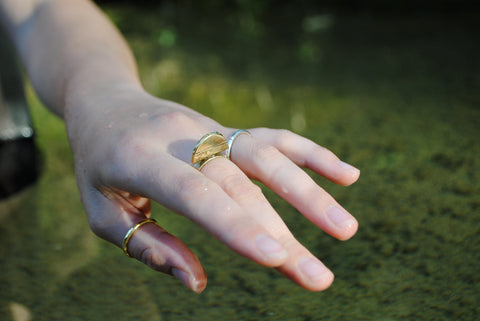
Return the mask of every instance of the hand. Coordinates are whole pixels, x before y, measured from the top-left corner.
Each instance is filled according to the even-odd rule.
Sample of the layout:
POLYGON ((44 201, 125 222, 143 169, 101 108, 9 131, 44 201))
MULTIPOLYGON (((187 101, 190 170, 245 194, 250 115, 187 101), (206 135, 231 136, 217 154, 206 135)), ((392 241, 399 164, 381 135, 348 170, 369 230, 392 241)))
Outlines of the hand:
MULTIPOLYGON (((326 289, 333 282, 333 274, 301 244, 295 239, 283 221, 250 178, 260 181, 290 203, 311 221, 327 233, 341 240, 349 239, 357 230, 357 221, 299 167, 305 167, 339 184, 350 185, 358 179, 359 171, 341 161, 332 153, 307 139, 287 131, 262 128, 250 129, 251 135, 239 135, 232 148, 231 160, 216 158, 199 171, 190 164, 192 150, 199 139, 208 132, 217 131, 228 137, 235 131, 181 105, 155 98, 136 88, 124 88, 94 97, 84 97, 68 104, 66 119, 70 142, 75 156, 75 167, 79 189, 92 230, 99 236, 121 247, 124 236, 132 226, 151 215, 150 200, 154 200, 175 212, 185 216, 212 234, 234 251, 262 265, 275 268, 281 273, 308 290, 316 291, 326 289)), ((130 255, 156 270, 173 274, 195 292, 200 292, 206 287, 206 275, 197 257, 177 238, 155 224, 144 224, 133 236, 128 245, 130 255)))

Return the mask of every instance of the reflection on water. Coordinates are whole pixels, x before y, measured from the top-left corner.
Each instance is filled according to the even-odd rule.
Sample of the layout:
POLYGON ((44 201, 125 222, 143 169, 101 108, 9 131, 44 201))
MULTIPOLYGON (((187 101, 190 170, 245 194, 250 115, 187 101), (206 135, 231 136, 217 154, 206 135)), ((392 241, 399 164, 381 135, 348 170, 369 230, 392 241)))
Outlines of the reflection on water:
POLYGON ((32 100, 33 111, 46 166, 43 176, 36 186, 0 205, 0 314, 8 320, 136 320, 474 320, 479 316, 480 206, 479 134, 480 70, 476 20, 469 16, 430 16, 412 17, 318 14, 286 19, 281 26, 277 20, 263 22, 247 14, 202 22, 187 14, 113 7, 108 12, 125 32, 138 58, 145 85, 153 93, 191 106, 225 124, 242 128, 257 126, 284 127, 301 133, 338 153, 341 157, 362 169, 361 180, 351 188, 338 187, 320 178, 315 178, 360 220, 359 234, 348 242, 339 242, 320 232, 294 210, 269 192, 265 192, 297 236, 337 274, 333 287, 322 294, 306 292, 278 275, 275 271, 257 266, 234 254, 191 223, 158 207, 154 208, 155 217, 197 253, 209 276, 209 285, 202 295, 192 294, 171 277, 158 274, 125 257, 119 249, 95 238, 89 230, 76 190, 71 159, 62 124, 32 100), (199 21, 195 29, 184 21, 199 21))

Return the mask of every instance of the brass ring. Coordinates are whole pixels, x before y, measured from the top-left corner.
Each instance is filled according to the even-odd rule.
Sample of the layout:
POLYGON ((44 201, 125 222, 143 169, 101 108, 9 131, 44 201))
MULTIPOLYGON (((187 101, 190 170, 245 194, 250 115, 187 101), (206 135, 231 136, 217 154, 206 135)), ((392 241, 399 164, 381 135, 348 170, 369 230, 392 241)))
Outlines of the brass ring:
POLYGON ((251 134, 248 130, 242 129, 238 129, 240 130, 235 131, 232 135, 228 141, 228 148, 226 151, 225 156, 229 159, 231 159, 231 152, 234 141, 238 136, 242 134, 246 134, 251 136, 251 134))
POLYGON ((223 154, 228 148, 228 143, 225 137, 221 134, 217 132, 212 132, 203 136, 197 143, 192 153, 191 161, 194 167, 199 170, 208 162, 213 159, 217 157, 224 157, 223 154))
POLYGON ((194 167, 200 171, 207 163, 216 158, 222 157, 220 158, 226 158, 226 156, 222 155, 215 155, 208 158, 198 162, 194 164, 194 167))
POLYGON ((131 257, 131 256, 128 251, 128 244, 134 233, 143 225, 148 223, 152 223, 156 224, 156 220, 155 220, 151 218, 147 218, 147 219, 141 221, 129 229, 124 238, 123 241, 122 246, 123 244, 123 250, 126 256, 131 257))

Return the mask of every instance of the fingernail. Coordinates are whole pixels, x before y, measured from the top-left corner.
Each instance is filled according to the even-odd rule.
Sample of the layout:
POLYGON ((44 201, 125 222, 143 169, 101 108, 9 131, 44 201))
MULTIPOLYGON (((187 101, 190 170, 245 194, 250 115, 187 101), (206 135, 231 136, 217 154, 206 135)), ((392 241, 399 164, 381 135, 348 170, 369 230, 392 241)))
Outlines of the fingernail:
MULTIPOLYGON (((189 275, 185 272, 177 268, 172 268, 172 274, 178 279, 182 282, 188 287, 190 288, 189 275)), ((195 291, 194 288, 193 290, 195 291)))
POLYGON ((360 170, 355 167, 351 165, 340 160, 338 160, 338 162, 339 166, 343 168, 344 170, 349 171, 360 172, 358 171, 360 170))
POLYGON ((256 237, 256 245, 259 250, 265 255, 270 258, 283 258, 287 256, 287 253, 283 246, 277 241, 272 238, 271 237, 264 234, 261 234, 256 237))
POLYGON ((344 210, 336 206, 332 205, 328 207, 326 212, 328 217, 334 224, 336 226, 341 229, 343 229, 352 226, 356 222, 352 215, 347 212, 344 210))
POLYGON ((184 271, 177 268, 172 268, 172 274, 189 288, 193 291, 197 293, 200 293, 205 289, 206 285, 206 279, 198 279, 194 276, 190 276, 189 274, 184 271))
POLYGON ((305 257, 299 260, 299 267, 302 274, 312 281, 317 281, 324 278, 328 277, 332 277, 332 272, 325 266, 315 258, 311 257, 305 257))

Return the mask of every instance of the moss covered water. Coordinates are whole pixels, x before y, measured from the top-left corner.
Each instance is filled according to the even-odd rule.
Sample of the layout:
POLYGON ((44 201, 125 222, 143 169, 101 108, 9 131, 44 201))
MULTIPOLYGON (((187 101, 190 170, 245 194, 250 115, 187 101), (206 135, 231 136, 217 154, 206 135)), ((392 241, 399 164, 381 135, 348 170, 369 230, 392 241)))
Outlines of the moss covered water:
POLYGON ((180 12, 173 7, 142 9, 113 6, 106 10, 126 35, 138 59, 143 81, 151 93, 186 104, 232 127, 245 128, 260 126, 287 128, 311 138, 362 170, 361 178, 353 187, 339 187, 314 176, 339 202, 356 215, 360 223, 358 234, 349 242, 338 242, 317 229, 296 211, 265 188, 265 193, 296 236, 337 274, 333 287, 322 293, 308 293, 270 269, 260 267, 233 253, 192 223, 156 205, 153 216, 194 250, 206 268, 209 279, 207 289, 200 295, 192 294, 173 278, 155 272, 121 254, 121 250, 94 237, 88 227, 75 184, 72 161, 62 122, 43 109, 30 91, 30 98, 40 146, 45 160, 43 176, 37 185, 0 204, 0 320, 89 320, 477 320, 480 315, 480 158, 480 91, 479 24, 474 14, 397 15, 313 13, 309 14, 291 12, 259 18, 254 11, 229 13, 220 16, 196 10, 180 12))

